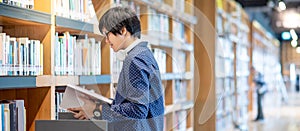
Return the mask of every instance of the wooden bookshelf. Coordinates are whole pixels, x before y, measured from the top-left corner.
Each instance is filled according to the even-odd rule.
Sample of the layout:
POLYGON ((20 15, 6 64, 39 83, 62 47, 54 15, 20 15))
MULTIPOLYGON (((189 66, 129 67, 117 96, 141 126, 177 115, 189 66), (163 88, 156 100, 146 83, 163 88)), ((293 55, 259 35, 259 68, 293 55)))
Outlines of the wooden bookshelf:
POLYGON ((3 32, 11 36, 16 37, 28 37, 29 39, 38 40, 43 44, 44 50, 44 68, 43 66, 44 75, 40 76, 4 76, 0 77, 1 85, 0 95, 0 99, 9 99, 7 100, 23 99, 25 103, 26 113, 26 126, 28 131, 34 131, 35 120, 40 119, 51 119, 53 110, 52 109, 53 104, 52 100, 53 96, 52 91, 53 79, 51 75, 51 53, 52 33, 54 30, 52 21, 51 6, 51 0, 44 1, 35 1, 35 9, 31 10, 18 7, 0 4, 0 24, 3 28, 3 32), (41 5, 50 5, 46 7, 41 7, 41 5))
MULTIPOLYGON (((268 86, 267 86, 269 90, 273 90, 276 88, 286 88, 283 84, 283 78, 281 75, 280 54, 280 48, 279 41, 261 26, 257 21, 253 21, 251 24, 251 36, 252 34, 251 41, 252 41, 251 48, 251 56, 250 61, 251 65, 253 65, 255 69, 264 75, 264 79, 268 86)), ((256 110, 256 94, 254 84, 253 85, 254 74, 250 74, 249 83, 252 83, 250 88, 253 90, 250 94, 249 104, 249 110, 256 110)), ((290 43, 286 45, 290 46, 290 43)), ((283 63, 282 66, 284 65, 283 63)))
POLYGON ((1 84, 0 89, 15 89, 20 88, 37 87, 44 87, 51 86, 52 84, 52 77, 50 76, 46 76, 46 75, 44 76, 29 76, 25 77, 7 76, 1 76, 0 79, 1 84))
POLYGON ((217 116, 217 130, 225 128, 226 129, 231 129, 236 126, 242 129, 247 129, 247 121, 248 111, 247 111, 249 102, 248 101, 249 82, 248 79, 250 67, 250 38, 251 38, 250 31, 250 21, 247 14, 237 2, 230 0, 216 0, 217 4, 217 13, 216 17, 217 21, 217 29, 218 35, 217 50, 216 69, 216 92, 218 101, 217 108, 218 115, 217 116), (221 68, 223 64, 226 67, 221 68), (218 98, 223 97, 222 100, 218 98))
POLYGON ((0 3, 0 11, 1 25, 43 25, 45 24, 50 25, 51 23, 51 17, 50 13, 46 13, 38 11, 26 9, 18 7, 7 5, 0 3))
MULTIPOLYGON (((43 45, 44 52, 43 61, 43 75, 39 76, 0 76, 0 99, 24 99, 25 102, 27 130, 31 131, 35 131, 35 120, 51 120, 55 119, 55 91, 63 91, 66 84, 83 85, 87 88, 96 89, 100 91, 102 95, 109 97, 113 97, 111 88, 117 84, 112 82, 112 69, 111 65, 112 57, 112 53, 109 45, 102 41, 101 48, 101 75, 95 75, 87 76, 83 75, 77 76, 54 76, 55 44, 55 32, 63 33, 68 32, 72 35, 82 35, 87 34, 88 36, 97 40, 103 40, 103 37, 96 33, 94 23, 88 23, 58 16, 55 15, 55 0, 50 0, 42 1, 34 0, 34 10, 27 9, 0 4, 0 24, 3 28, 3 32, 15 37, 28 37, 32 39, 40 40, 43 45)), ((195 129, 194 120, 194 55, 194 25, 198 22, 194 14, 193 8, 194 0, 184 0, 184 11, 180 12, 166 3, 159 3, 146 0, 132 0, 142 8, 150 7, 157 12, 169 16, 168 23, 172 24, 173 20, 179 20, 183 25, 184 32, 183 33, 185 41, 179 41, 172 37, 168 39, 163 39, 158 37, 154 37, 144 33, 142 37, 149 40, 152 47, 162 49, 167 52, 166 65, 166 72, 161 75, 162 80, 164 84, 166 112, 165 115, 168 122, 166 126, 168 130, 174 130, 174 124, 175 112, 184 110, 187 111, 186 125, 186 129, 191 130, 195 129), (173 67, 174 66, 172 55, 174 50, 179 51, 185 54, 184 68, 184 72, 174 72, 173 67), (175 96, 175 81, 182 81, 186 83, 186 100, 178 102, 173 101, 173 96, 175 96)), ((98 20, 106 10, 113 6, 113 0, 91 0, 98 20)), ((142 25, 143 30, 147 28, 148 22, 144 20, 150 19, 146 15, 141 17, 142 25)), ((168 25, 169 29, 168 33, 173 33, 172 25, 168 25)))
POLYGON ((79 76, 79 85, 85 85, 100 84, 110 84, 111 82, 111 76, 109 75, 99 75, 93 76, 93 75, 91 76, 79 76))

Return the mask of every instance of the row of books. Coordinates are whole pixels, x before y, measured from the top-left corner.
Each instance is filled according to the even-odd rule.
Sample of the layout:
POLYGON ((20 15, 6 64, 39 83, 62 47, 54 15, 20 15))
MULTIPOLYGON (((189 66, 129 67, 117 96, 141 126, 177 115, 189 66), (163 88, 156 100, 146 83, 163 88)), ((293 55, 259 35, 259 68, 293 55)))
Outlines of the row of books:
POLYGON ((248 53, 249 51, 248 52, 248 47, 239 45, 237 45, 236 48, 236 57, 240 60, 249 61, 250 59, 250 57, 248 53))
POLYGON ((166 61, 167 61, 166 58, 167 56, 166 51, 158 48, 153 48, 152 50, 154 57, 156 60, 158 64, 160 71, 160 73, 166 73, 166 64, 167 66, 166 61))
POLYGON ((176 41, 185 42, 186 42, 187 39, 185 35, 185 27, 183 22, 177 19, 173 19, 172 21, 172 25, 173 37, 172 39, 176 41))
POLYGON ((233 111, 234 106, 233 105, 234 96, 233 95, 231 96, 227 96, 219 97, 219 95, 217 100, 216 98, 216 104, 217 112, 216 110, 217 119, 220 119, 224 117, 233 111))
POLYGON ((173 98, 173 102, 175 103, 179 102, 183 102, 187 100, 187 87, 188 89, 187 84, 187 82, 182 80, 175 80, 174 93, 173 98))
POLYGON ((140 16, 140 5, 135 3, 133 0, 114 0, 114 4, 117 6, 121 6, 128 7, 132 8, 136 13, 139 18, 140 16))
POLYGON ((216 77, 233 77, 234 75, 234 69, 233 60, 229 59, 225 59, 220 57, 216 57, 215 64, 216 77))
POLYGON ((186 72, 186 70, 187 56, 185 52, 180 50, 174 49, 173 49, 171 57, 172 59, 172 65, 173 73, 182 73, 186 72))
POLYGON ((86 35, 83 36, 83 38, 78 38, 75 36, 71 36, 69 32, 64 32, 66 33, 60 34, 56 33, 55 38, 55 75, 100 75, 101 73, 101 42, 96 42, 95 38, 90 38, 86 35))
POLYGON ((233 119, 233 115, 230 113, 227 114, 223 116, 221 117, 223 118, 217 118, 216 125, 216 131, 226 131, 232 129, 233 129, 233 125, 232 123, 233 119))
POLYGON ((226 38, 218 37, 217 40, 218 43, 216 45, 216 55, 222 57, 232 59, 234 58, 233 43, 226 38))
POLYGON ((0 131, 26 131, 26 110, 24 106, 24 100, 1 100, 0 103, 0 122, 1 126, 0 127, 0 131))
POLYGON ((34 0, 0 0, 0 3, 6 4, 8 5, 15 6, 23 8, 32 9, 34 8, 34 0))
POLYGON ((215 81, 216 79, 215 83, 216 81, 216 94, 218 94, 226 96, 229 94, 233 94, 235 90, 234 85, 235 87, 234 83, 234 79, 232 78, 216 78, 215 81))
POLYGON ((64 93, 65 92, 55 92, 55 118, 58 119, 58 113, 61 112, 67 112, 67 110, 60 108, 59 104, 60 105, 61 104, 64 93))
MULTIPOLYGON (((163 39, 170 39, 170 36, 172 35, 174 40, 184 42, 186 41, 185 34, 184 35, 185 30, 183 22, 177 19, 173 19, 172 21, 172 25, 169 24, 169 16, 158 12, 156 10, 149 7, 148 8, 147 6, 148 10, 147 14, 141 14, 139 5, 134 3, 133 0, 126 1, 122 1, 118 0, 116 2, 117 5, 128 6, 135 10, 138 16, 141 15, 147 15, 148 19, 147 24, 148 22, 148 27, 147 31, 148 35, 154 36, 163 39), (173 33, 174 34, 170 34, 170 28, 174 29, 173 30, 173 33)), ((184 0, 180 0, 178 1, 174 1, 174 4, 177 6, 184 6, 184 0), (180 3, 182 4, 177 4, 180 3)), ((178 9, 182 9, 180 8, 175 8, 178 9)), ((184 7, 183 10, 181 11, 184 11, 184 7)))
POLYGON ((236 73, 237 77, 244 77, 249 75, 250 73, 250 71, 249 62, 245 61, 238 60, 237 62, 236 60, 236 73))
MULTIPOLYGON (((148 26, 147 33, 152 36, 163 39, 167 39, 171 38, 168 36, 170 35, 169 30, 170 27, 169 22, 169 17, 167 15, 159 13, 156 10, 149 7, 148 10, 148 14, 141 14, 143 15, 147 15, 148 17, 148 22, 147 20, 148 26)), ((174 25, 175 27, 175 24, 174 25)))
POLYGON ((84 21, 88 21, 89 15, 89 4, 91 4, 91 1, 89 0, 55 0, 55 7, 56 15, 76 20, 84 21))
POLYGON ((43 73, 43 44, 41 44, 39 40, 31 40, 30 41, 28 37, 22 37, 18 38, 14 37, 11 37, 5 33, 0 33, 0 67, 1 65, 0 71, 0 75, 10 75, 8 76, 17 75, 24 76, 33 75, 42 75, 43 73))

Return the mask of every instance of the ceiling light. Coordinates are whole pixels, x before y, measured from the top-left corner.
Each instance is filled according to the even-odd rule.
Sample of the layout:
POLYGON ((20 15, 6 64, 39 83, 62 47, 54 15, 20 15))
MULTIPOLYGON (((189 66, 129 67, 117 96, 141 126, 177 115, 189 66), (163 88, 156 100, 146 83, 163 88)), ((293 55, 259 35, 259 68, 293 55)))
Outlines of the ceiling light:
POLYGON ((279 9, 283 11, 284 10, 286 10, 286 6, 284 2, 282 1, 280 1, 279 4, 279 9))
POLYGON ((290 32, 291 36, 293 40, 298 40, 298 37, 294 29, 291 29, 290 32))
POLYGON ((297 47, 296 50, 297 53, 300 53, 300 47, 297 47))
POLYGON ((295 48, 296 47, 298 43, 297 44, 297 40, 292 40, 291 42, 291 46, 295 48))
POLYGON ((281 19, 283 23, 282 22, 283 26, 283 27, 288 28, 297 28, 300 24, 300 15, 295 12, 291 12, 293 11, 289 12, 282 13, 282 17, 281 19))
POLYGON ((284 40, 290 40, 291 38, 290 32, 282 32, 281 34, 281 38, 284 40))

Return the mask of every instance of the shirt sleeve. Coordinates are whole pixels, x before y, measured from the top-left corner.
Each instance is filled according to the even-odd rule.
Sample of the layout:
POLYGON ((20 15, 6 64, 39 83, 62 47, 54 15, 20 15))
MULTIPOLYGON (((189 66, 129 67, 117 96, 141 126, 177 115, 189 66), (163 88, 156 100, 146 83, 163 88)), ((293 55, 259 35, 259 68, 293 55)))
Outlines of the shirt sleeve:
MULTIPOLYGON (((122 88, 127 90, 126 91, 126 96, 122 95, 120 96, 124 97, 124 101, 122 103, 118 104, 112 104, 111 106, 107 105, 103 105, 102 110, 103 108, 103 119, 114 121, 117 120, 122 120, 127 118, 140 119, 146 119, 147 117, 149 105, 149 88, 150 84, 149 81, 149 75, 150 71, 146 63, 141 59, 134 58, 129 65, 128 71, 127 72, 126 70, 124 75, 128 75, 128 79, 126 79, 126 85, 122 85, 122 88)), ((121 94, 116 94, 119 95, 121 94)))

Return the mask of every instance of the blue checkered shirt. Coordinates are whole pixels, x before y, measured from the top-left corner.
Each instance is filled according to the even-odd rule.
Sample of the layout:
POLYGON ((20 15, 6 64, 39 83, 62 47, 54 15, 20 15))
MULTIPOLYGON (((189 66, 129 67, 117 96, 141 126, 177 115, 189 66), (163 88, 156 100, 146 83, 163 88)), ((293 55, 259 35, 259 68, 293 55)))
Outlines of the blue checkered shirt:
POLYGON ((130 51, 128 53, 124 61, 122 69, 119 78, 116 93, 116 95, 112 105, 103 105, 102 109, 103 113, 102 119, 110 121, 110 130, 145 131, 162 131, 164 124, 164 98, 159 69, 156 61, 152 53, 147 46, 148 42, 141 42, 130 51))

